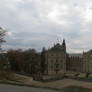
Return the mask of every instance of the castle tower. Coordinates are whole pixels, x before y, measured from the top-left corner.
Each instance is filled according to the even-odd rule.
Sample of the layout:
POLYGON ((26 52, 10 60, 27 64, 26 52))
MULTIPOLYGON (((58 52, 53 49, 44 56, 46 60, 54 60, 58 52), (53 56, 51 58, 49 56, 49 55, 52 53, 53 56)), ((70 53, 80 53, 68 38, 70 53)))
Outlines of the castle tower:
POLYGON ((66 43, 64 38, 63 41, 62 45, 65 52, 66 54, 66 43))

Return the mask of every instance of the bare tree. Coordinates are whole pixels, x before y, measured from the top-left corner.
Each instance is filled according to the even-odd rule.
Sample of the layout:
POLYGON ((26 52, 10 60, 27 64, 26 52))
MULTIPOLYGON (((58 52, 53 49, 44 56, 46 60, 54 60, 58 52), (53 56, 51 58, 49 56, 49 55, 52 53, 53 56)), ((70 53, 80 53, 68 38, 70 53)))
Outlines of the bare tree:
POLYGON ((0 51, 1 49, 1 45, 4 41, 5 43, 4 37, 6 32, 1 26, 0 29, 0 51))

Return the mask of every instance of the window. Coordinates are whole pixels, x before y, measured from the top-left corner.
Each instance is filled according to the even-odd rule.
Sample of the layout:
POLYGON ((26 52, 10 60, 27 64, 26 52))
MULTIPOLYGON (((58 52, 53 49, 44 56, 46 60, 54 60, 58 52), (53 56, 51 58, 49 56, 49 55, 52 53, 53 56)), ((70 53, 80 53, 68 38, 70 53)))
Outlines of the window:
POLYGON ((54 56, 52 53, 51 56, 54 56))
POLYGON ((53 63, 53 60, 51 60, 51 63, 53 63))
POLYGON ((61 67, 62 69, 62 65, 61 63, 61 67))
POLYGON ((51 65, 51 69, 53 69, 54 68, 52 63, 51 65))
POLYGON ((59 60, 56 60, 56 64, 58 61, 59 60))

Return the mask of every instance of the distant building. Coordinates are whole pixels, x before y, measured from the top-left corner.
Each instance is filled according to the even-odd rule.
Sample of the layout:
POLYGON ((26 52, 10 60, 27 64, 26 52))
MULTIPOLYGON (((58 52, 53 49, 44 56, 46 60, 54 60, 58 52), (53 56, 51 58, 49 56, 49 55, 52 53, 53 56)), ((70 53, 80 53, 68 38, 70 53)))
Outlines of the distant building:
POLYGON ((80 56, 74 55, 70 56, 72 55, 68 55, 66 61, 66 70, 68 71, 79 72, 83 72, 83 58, 80 54, 80 56))
POLYGON ((41 56, 41 63, 42 69, 44 74, 50 75, 57 74, 66 73, 67 71, 71 71, 80 73, 81 72, 88 73, 92 73, 92 51, 87 52, 82 54, 68 54, 66 51, 66 44, 64 39, 62 44, 58 43, 56 44, 51 48, 47 50, 44 48, 43 49, 41 56))

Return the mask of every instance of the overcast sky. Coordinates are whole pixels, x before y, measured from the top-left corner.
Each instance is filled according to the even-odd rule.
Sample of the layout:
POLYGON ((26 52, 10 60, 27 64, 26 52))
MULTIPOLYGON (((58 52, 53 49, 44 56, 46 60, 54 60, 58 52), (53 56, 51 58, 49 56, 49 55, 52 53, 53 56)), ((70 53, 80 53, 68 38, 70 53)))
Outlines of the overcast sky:
POLYGON ((57 42, 57 37, 60 43, 62 43, 63 38, 66 40, 67 50, 67 52, 74 52, 72 53, 78 52, 82 52, 88 50, 92 48, 92 0, 0 0, 0 26, 6 29, 7 29, 8 32, 6 38, 6 42, 3 46, 5 49, 12 48, 14 49, 19 48, 25 49, 30 48, 34 48, 39 51, 45 46, 47 48, 49 48, 54 45, 53 44, 57 42))

